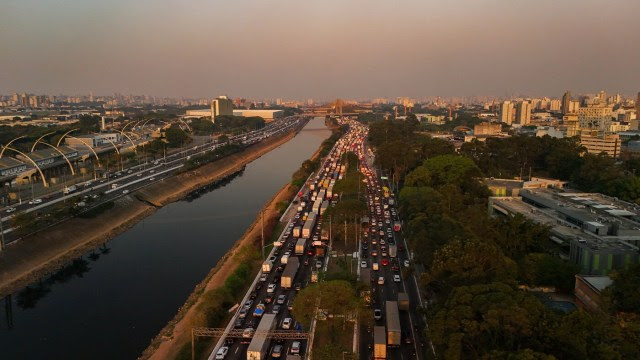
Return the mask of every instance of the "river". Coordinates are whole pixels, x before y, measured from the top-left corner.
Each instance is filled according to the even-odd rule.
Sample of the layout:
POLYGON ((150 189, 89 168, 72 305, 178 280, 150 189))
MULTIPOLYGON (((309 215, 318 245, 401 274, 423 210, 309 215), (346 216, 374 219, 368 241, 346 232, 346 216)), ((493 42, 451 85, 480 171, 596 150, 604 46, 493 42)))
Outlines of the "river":
POLYGON ((169 204, 99 248, 87 254, 54 275, 41 280, 1 301, 0 322, 0 359, 135 359, 146 347, 150 341, 175 314, 195 287, 255 219, 260 209, 287 181, 304 160, 308 159, 330 134, 324 125, 324 118, 315 118, 310 121, 296 137, 246 166, 244 171, 185 200, 169 204))

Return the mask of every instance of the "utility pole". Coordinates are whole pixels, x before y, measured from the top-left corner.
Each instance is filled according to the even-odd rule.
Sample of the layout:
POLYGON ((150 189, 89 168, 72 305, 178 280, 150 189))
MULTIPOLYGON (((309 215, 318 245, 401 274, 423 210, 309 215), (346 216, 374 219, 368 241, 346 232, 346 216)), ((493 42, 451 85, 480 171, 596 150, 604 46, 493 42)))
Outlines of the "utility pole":
POLYGON ((261 246, 262 252, 262 259, 266 258, 265 257, 264 251, 265 247, 264 238, 264 209, 262 209, 261 212, 261 225, 261 236, 262 248, 261 246))
POLYGON ((346 257, 347 236, 348 234, 347 231, 347 220, 345 216, 345 223, 344 221, 345 228, 344 235, 345 245, 345 249, 344 251, 346 257))
POLYGON ((0 251, 4 250, 5 243, 3 226, 3 222, 0 214, 0 251))

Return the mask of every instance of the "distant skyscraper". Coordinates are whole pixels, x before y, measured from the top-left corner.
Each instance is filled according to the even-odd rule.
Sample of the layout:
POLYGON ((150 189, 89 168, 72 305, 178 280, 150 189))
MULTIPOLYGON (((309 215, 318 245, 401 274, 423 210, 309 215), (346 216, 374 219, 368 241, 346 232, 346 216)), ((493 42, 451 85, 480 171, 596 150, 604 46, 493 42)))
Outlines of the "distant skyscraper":
POLYGON ((531 116, 531 104, 527 101, 522 101, 517 104, 516 113, 516 120, 518 124, 525 125, 529 124, 531 116))
POLYGON ((514 115, 514 104, 510 101, 504 101, 501 105, 501 113, 500 111, 501 118, 501 122, 511 125, 513 121, 514 115))
POLYGON ((562 110, 561 108, 562 114, 566 114, 569 113, 570 102, 571 100, 571 95, 570 91, 566 91, 563 96, 562 99, 562 110))
POLYGON ((636 111, 636 119, 640 119, 640 92, 638 92, 636 101, 635 105, 636 111))
POLYGON ((601 90, 598 95, 599 103, 601 104, 605 104, 607 103, 606 92, 603 90, 601 90))

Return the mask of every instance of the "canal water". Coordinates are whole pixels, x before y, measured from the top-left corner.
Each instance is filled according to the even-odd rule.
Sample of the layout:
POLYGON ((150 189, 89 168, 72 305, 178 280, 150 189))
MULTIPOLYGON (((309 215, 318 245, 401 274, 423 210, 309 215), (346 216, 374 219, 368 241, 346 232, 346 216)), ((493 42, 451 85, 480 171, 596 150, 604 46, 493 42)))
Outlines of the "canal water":
POLYGON ((260 209, 290 178, 304 160, 308 159, 330 134, 324 125, 324 118, 315 118, 310 121, 296 137, 246 166, 243 171, 230 178, 208 187, 197 195, 168 205, 101 247, 85 255, 60 271, 0 301, 0 359, 136 359, 160 329, 172 318, 194 288, 255 219, 260 209))

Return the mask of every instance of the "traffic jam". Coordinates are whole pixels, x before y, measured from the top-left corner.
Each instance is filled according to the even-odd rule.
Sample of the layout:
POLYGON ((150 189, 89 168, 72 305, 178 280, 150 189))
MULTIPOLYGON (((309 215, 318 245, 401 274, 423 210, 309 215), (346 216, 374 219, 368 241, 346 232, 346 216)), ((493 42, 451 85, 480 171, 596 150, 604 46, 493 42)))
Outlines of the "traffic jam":
POLYGON ((386 177, 378 177, 373 167, 373 152, 361 143, 355 150, 360 162, 360 171, 365 177, 367 196, 368 215, 361 219, 363 231, 360 243, 360 279, 371 283, 371 293, 365 297, 372 308, 375 325, 372 329, 368 328, 362 335, 368 346, 360 351, 367 355, 362 358, 375 359, 417 358, 418 350, 415 341, 416 318, 410 306, 410 294, 417 294, 417 284, 412 276, 403 276, 403 269, 406 275, 411 265, 405 242, 400 233, 402 225, 396 210, 396 201, 394 193, 390 191, 386 177))
POLYGON ((233 329, 243 334, 237 337, 225 334, 208 359, 242 358, 258 360, 272 358, 304 358, 308 345, 306 339, 270 338, 267 333, 274 330, 302 330, 301 324, 297 323, 292 314, 293 305, 296 294, 310 283, 318 282, 318 273, 326 270, 327 249, 329 245, 329 232, 321 228, 328 219, 323 218, 325 211, 339 201, 339 195, 333 192, 333 185, 344 176, 347 167, 342 162, 342 155, 355 149, 361 149, 368 129, 357 123, 350 123, 350 127, 346 134, 338 140, 316 173, 312 174, 291 204, 292 216, 268 257, 264 262, 257 277, 231 321, 233 329))

